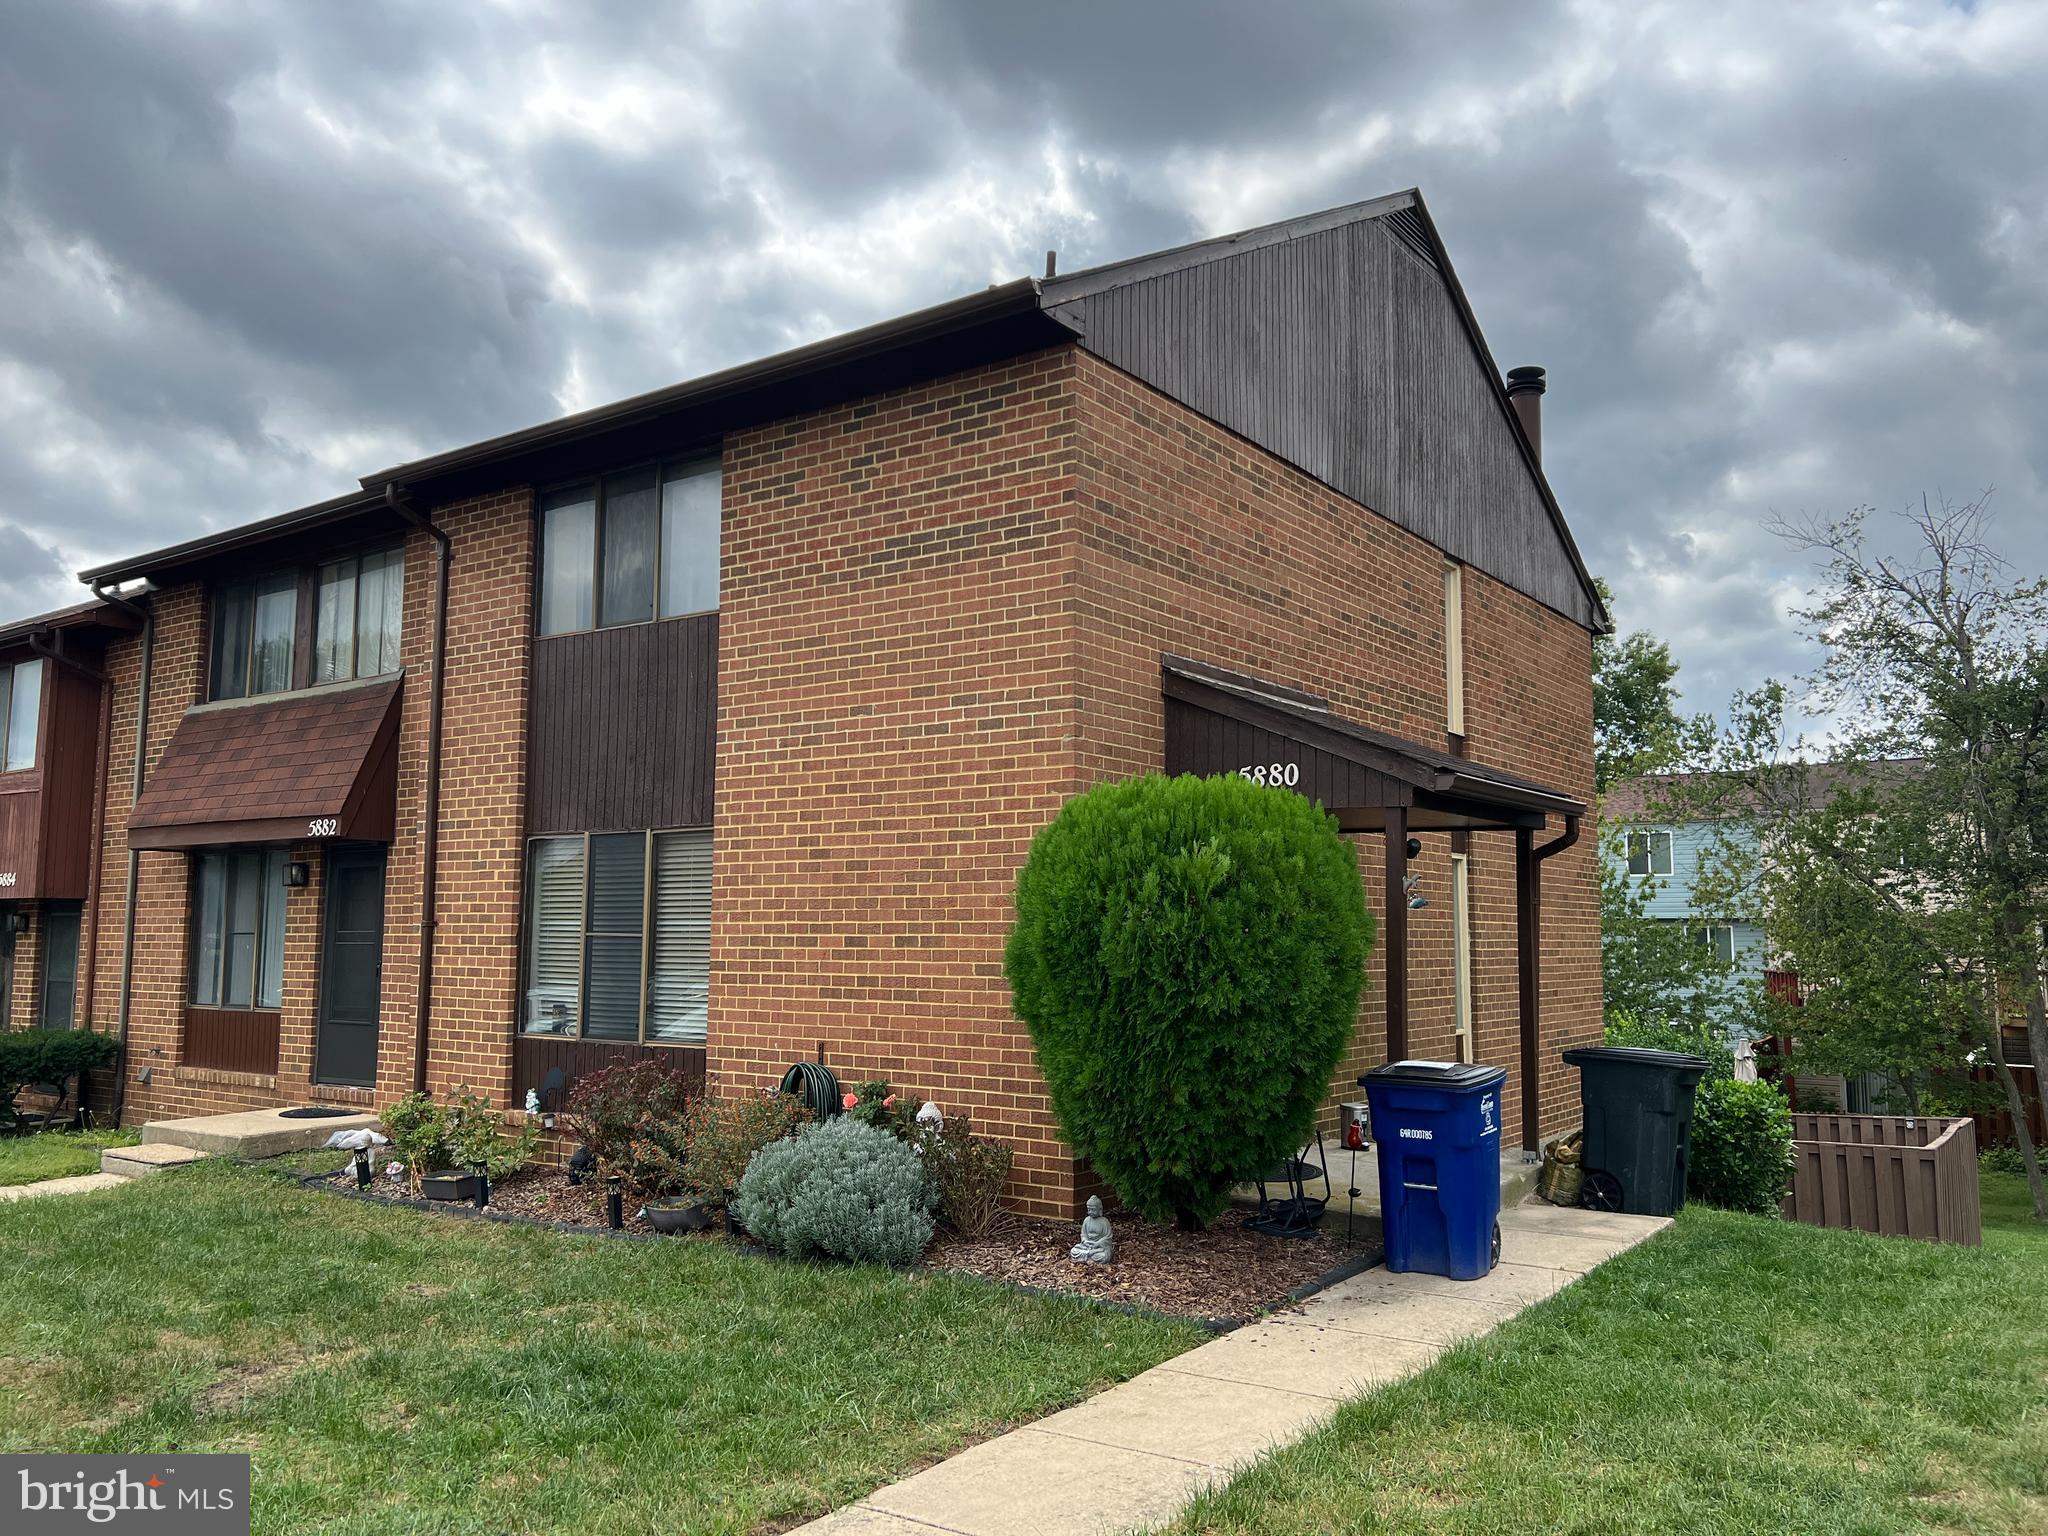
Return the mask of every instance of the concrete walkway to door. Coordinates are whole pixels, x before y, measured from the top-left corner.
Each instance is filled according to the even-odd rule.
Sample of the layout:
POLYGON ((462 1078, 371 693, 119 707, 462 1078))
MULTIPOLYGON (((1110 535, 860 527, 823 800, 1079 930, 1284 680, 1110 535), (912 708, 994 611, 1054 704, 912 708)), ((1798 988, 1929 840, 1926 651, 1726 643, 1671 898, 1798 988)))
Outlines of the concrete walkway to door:
POLYGON ((1469 1282, 1376 1269, 1168 1361, 1086 1402, 981 1444, 800 1529, 821 1536, 1092 1536, 1160 1525, 1196 1496, 1271 1449, 1293 1442, 1330 1417, 1344 1400, 1423 1370, 1449 1345, 1487 1332, 1668 1225, 1669 1219, 1583 1212, 1532 1202, 1502 1211, 1503 1260, 1486 1279, 1469 1282))

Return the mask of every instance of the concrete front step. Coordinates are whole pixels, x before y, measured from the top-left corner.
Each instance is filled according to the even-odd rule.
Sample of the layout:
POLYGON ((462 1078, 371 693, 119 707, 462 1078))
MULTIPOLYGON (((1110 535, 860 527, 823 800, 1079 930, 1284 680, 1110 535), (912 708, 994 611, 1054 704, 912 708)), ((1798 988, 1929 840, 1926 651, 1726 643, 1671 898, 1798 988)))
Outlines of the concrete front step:
POLYGON ((165 1142, 104 1149, 102 1155, 100 1172, 126 1179, 139 1178, 201 1160, 206 1154, 185 1146, 165 1142))
POLYGON ((269 1109, 147 1123, 142 1129, 140 1139, 144 1145, 168 1144, 188 1148, 203 1154, 245 1158, 265 1158, 324 1145, 335 1131, 377 1127, 379 1118, 373 1113, 355 1113, 318 1118, 284 1118, 280 1110, 269 1109))

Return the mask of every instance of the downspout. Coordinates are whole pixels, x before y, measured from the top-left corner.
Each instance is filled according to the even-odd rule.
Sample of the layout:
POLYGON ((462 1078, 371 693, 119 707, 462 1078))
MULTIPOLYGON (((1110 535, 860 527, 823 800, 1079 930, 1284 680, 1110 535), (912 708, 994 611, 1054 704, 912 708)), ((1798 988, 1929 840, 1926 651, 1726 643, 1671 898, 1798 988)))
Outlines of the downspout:
POLYGON ((1548 843, 1536 848, 1528 831, 1517 831, 1518 897, 1518 950, 1522 963, 1520 980, 1522 1017, 1520 1034, 1522 1113, 1525 1161, 1541 1159, 1540 1108, 1540 1038, 1541 1016, 1540 996, 1541 864, 1575 845, 1580 838, 1580 815, 1567 813, 1564 832, 1548 843))
POLYGON ((386 483, 384 500, 394 513, 435 540, 437 559, 435 604, 433 628, 421 878, 420 951, 416 999, 413 1087, 415 1092, 427 1092, 437 910, 438 829, 446 635, 452 547, 448 534, 411 503, 407 492, 396 483, 386 483))
MULTIPOLYGON (((121 977, 117 1026, 119 1053, 113 1105, 113 1124, 122 1125, 129 1069, 126 1050, 132 1006, 139 866, 139 852, 131 845, 128 852, 121 977)), ((154 604, 146 600, 138 603, 104 590, 96 584, 92 589, 96 598, 142 619, 140 662, 130 815, 139 801, 145 779, 155 631, 154 604)), ((102 822, 100 854, 95 861, 96 868, 104 850, 104 826, 102 822)), ((108 710, 111 717, 111 693, 108 689, 108 710)))

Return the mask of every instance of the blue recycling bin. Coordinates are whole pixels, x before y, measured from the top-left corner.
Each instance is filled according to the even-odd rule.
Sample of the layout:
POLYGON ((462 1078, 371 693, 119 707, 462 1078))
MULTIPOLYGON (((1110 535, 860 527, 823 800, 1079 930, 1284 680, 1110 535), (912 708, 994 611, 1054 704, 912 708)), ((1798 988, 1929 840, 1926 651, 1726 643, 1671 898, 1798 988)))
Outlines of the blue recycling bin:
POLYGON ((1358 1080, 1367 1093, 1371 1128, 1377 1152, 1386 1265, 1390 1270, 1431 1272, 1466 1281, 1485 1277, 1499 1259, 1501 1089, 1506 1069, 1475 1064, 1406 1060, 1372 1069, 1358 1080))

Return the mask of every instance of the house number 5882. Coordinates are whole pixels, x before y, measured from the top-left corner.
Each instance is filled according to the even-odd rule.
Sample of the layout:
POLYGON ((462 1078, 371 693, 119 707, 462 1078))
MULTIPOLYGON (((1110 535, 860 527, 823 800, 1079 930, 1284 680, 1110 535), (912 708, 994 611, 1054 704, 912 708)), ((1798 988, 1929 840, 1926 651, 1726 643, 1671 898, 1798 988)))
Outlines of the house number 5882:
POLYGON ((315 838, 331 837, 337 834, 339 825, 337 818, 315 818, 309 821, 309 836, 315 838))

